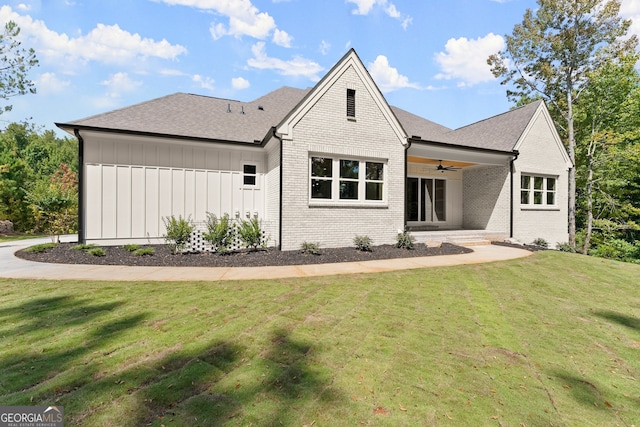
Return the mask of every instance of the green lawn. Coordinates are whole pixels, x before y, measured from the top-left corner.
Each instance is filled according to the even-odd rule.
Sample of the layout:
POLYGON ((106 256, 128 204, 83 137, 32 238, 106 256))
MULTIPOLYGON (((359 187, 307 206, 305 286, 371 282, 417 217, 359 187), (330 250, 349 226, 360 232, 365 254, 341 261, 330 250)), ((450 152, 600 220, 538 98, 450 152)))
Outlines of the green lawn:
POLYGON ((16 241, 21 240, 38 238, 47 236, 46 235, 28 234, 12 234, 8 235, 0 234, 0 243, 12 241, 16 241))
POLYGON ((119 283, 0 280, 0 405, 64 405, 67 425, 108 426, 314 425, 465 426, 627 426, 640 423, 640 266, 550 251, 509 262, 364 275, 249 282, 173 283, 119 283))

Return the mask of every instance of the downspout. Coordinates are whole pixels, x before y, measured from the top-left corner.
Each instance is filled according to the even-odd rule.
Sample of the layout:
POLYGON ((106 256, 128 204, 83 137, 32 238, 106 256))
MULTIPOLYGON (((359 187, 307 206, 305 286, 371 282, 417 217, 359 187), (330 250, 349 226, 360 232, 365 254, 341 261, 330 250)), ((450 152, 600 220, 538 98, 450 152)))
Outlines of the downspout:
POLYGON ((279 207, 278 230, 278 244, 281 251, 282 246, 283 224, 282 216, 283 214, 283 141, 281 137, 277 135, 275 127, 272 127, 272 137, 276 138, 280 143, 280 154, 279 183, 279 207))
POLYGON ((407 144, 405 145, 404 168, 404 187, 403 192, 404 196, 403 200, 404 208, 404 228, 403 226, 404 231, 407 231, 407 220, 408 216, 407 199, 407 194, 408 160, 408 149, 410 148, 411 144, 410 140, 407 137, 407 144))
POLYGON ((513 239, 514 233, 514 205, 515 201, 514 194, 514 173, 515 175, 514 165, 515 159, 516 161, 520 153, 516 150, 514 150, 514 156, 510 161, 510 191, 511 195, 510 200, 510 225, 509 237, 513 239))
POLYGON ((78 141, 78 231, 78 243, 84 244, 86 242, 85 233, 84 196, 85 190, 84 167, 84 141, 78 128, 74 128, 74 133, 78 141))

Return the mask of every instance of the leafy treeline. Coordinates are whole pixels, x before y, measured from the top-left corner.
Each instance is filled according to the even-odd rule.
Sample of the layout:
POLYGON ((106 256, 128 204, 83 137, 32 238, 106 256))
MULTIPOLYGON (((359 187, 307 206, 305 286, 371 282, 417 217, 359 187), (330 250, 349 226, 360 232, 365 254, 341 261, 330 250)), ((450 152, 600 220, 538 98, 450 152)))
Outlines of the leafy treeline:
POLYGON ((34 125, 26 123, 13 123, 0 133, 0 219, 7 219, 13 222, 15 230, 21 232, 47 232, 58 234, 74 231, 77 220, 77 141, 72 138, 58 138, 52 130, 37 130, 34 125))

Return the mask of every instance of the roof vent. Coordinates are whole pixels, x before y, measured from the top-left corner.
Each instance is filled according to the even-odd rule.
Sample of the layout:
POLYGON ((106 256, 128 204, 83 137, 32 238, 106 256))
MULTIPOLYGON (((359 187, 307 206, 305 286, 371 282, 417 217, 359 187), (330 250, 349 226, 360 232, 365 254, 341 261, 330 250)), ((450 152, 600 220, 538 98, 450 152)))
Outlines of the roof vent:
POLYGON ((245 115, 243 114, 245 114, 244 110, 244 106, 241 106, 241 114, 245 115))
POLYGON ((264 111, 264 107, 261 105, 259 105, 258 108, 258 110, 263 111, 264 111))
POLYGON ((227 113, 231 113, 231 110, 230 103, 228 104, 227 113))

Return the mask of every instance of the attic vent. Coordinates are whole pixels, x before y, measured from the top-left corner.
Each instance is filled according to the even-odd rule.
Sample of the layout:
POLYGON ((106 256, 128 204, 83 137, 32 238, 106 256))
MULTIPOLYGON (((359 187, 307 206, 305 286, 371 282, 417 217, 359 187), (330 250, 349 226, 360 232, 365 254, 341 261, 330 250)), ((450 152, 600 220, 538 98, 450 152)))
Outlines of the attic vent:
POLYGON ((356 91, 353 89, 347 89, 346 103, 347 107, 347 117, 351 118, 355 118, 355 95, 356 91))

